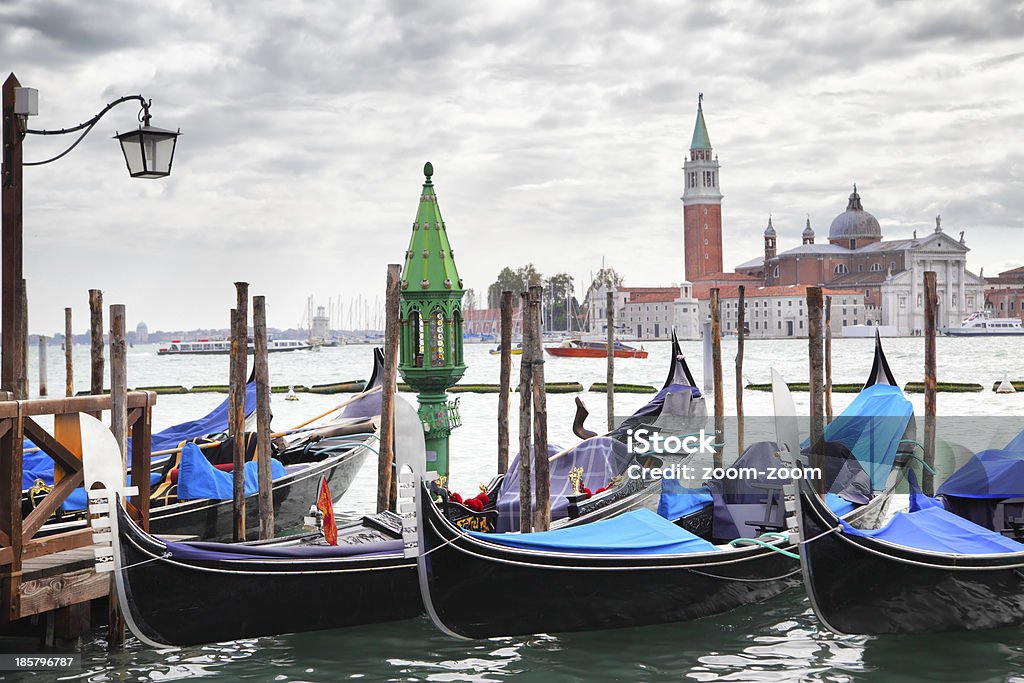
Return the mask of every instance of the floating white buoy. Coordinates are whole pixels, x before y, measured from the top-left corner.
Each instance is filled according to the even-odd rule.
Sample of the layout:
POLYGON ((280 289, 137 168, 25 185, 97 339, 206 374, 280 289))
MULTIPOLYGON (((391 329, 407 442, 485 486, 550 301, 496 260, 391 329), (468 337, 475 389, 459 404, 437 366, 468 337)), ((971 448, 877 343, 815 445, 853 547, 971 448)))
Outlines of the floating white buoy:
POLYGON ((287 393, 285 397, 285 401, 298 401, 299 399, 294 390, 294 387, 290 385, 287 393))
POLYGON ((1004 374, 1004 378, 995 389, 995 393, 1014 393, 1017 391, 1013 385, 1008 379, 1007 375, 1004 374))

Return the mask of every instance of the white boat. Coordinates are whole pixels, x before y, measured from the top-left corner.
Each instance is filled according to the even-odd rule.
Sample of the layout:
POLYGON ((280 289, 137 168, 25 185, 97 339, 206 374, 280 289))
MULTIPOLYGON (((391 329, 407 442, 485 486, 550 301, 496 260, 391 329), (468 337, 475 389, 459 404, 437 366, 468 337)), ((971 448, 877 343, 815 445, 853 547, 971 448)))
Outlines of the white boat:
POLYGON ((991 311, 986 310, 973 313, 963 320, 960 327, 950 327, 945 330, 946 334, 953 336, 1009 336, 1024 335, 1024 327, 1020 318, 998 318, 993 316, 991 311))
MULTIPOLYGON (((231 342, 227 339, 201 339, 193 341, 172 340, 169 346, 158 349, 158 355, 165 355, 226 354, 230 353, 231 342)), ((279 340, 275 339, 268 342, 268 352, 278 352, 302 350, 312 348, 307 342, 296 340, 279 340)), ((248 340, 247 353, 254 354, 254 341, 248 340)))

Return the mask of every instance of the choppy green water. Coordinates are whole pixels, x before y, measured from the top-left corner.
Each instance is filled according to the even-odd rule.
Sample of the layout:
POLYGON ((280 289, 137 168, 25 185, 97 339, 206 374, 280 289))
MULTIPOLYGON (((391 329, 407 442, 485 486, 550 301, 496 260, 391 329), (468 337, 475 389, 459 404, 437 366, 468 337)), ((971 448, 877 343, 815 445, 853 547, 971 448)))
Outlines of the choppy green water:
MULTIPOLYGON (((183 650, 155 651, 130 638, 123 652, 107 653, 102 630, 82 644, 84 669, 76 674, 27 676, 30 680, 152 681, 214 676, 224 680, 282 681, 397 680, 495 680, 516 676, 524 680, 567 681, 621 680, 770 681, 794 680, 971 681, 1024 680, 1024 629, 907 637, 838 637, 819 627, 799 587, 767 603, 696 622, 591 633, 551 635, 472 642, 452 640, 436 631, 426 618, 358 628, 256 639, 183 650)), ((453 487, 470 491, 494 474, 495 395, 461 395, 464 424, 453 436, 453 487)), ((989 385, 1009 370, 1012 379, 1024 378, 1019 362, 1020 340, 1004 338, 987 340, 939 339, 939 380, 979 382, 989 385)), ((272 383, 310 384, 367 377, 370 347, 350 347, 271 356, 272 383)), ((130 385, 223 383, 227 379, 226 360, 220 357, 157 358, 153 347, 137 347, 129 353, 130 385)), ((748 341, 745 377, 752 382, 766 381, 773 365, 794 382, 807 378, 805 341, 748 341)), ((939 395, 939 415, 1024 415, 1024 394, 1003 396, 987 393, 939 395)), ((834 343, 835 382, 863 381, 871 362, 871 340, 839 340, 834 343)), ((224 398, 216 394, 160 396, 154 415, 155 429, 201 414, 224 398)), ((668 345, 647 343, 651 358, 617 363, 616 381, 660 384, 664 378, 668 345)), ((888 359, 900 383, 920 380, 923 342, 918 339, 885 340, 888 359)), ((552 359, 545 365, 548 381, 603 381, 604 360, 552 359)), ((338 397, 305 395, 300 402, 274 402, 275 428, 286 427, 337 403, 338 397)), ((374 467, 365 467, 337 507, 349 520, 369 511, 374 500, 374 467)), ((548 401, 550 438, 553 443, 571 444, 572 395, 551 395, 548 401)), ((481 345, 467 347, 469 382, 497 382, 497 360, 481 345)), ((770 394, 746 393, 747 415, 771 415, 770 394)), ((592 409, 591 426, 604 424, 603 394, 583 394, 592 409)), ((731 359, 735 350, 725 343, 727 415, 733 408, 731 359)), ((683 344, 698 382, 702 379, 698 342, 683 344)), ((617 396, 617 411, 627 413, 647 400, 643 395, 617 396)), ((51 352, 50 386, 61 386, 63 360, 51 352)), ((853 395, 836 395, 837 412, 851 400, 853 395)), ((797 410, 806 410, 806 395, 796 394, 797 410)), ((910 396, 920 413, 921 395, 910 396)))

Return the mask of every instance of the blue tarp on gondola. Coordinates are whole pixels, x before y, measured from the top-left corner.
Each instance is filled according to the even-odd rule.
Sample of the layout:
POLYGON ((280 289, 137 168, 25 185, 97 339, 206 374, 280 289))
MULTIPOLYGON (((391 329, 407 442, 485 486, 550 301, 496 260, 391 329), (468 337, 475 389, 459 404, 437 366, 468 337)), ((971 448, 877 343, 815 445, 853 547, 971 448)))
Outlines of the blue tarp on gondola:
MULTIPOLYGON (((228 398, 207 414, 197 419, 172 426, 151 435, 151 452, 175 448, 183 441, 194 438, 227 431, 228 425, 228 398)), ((48 486, 53 486, 54 461, 45 452, 39 451, 24 452, 23 459, 22 490, 29 490, 39 479, 48 486)), ((256 399, 256 386, 254 381, 246 385, 245 415, 249 415, 255 409, 256 399)), ((23 446, 27 450, 34 448, 34 444, 25 439, 23 446)), ((131 438, 128 441, 130 451, 131 438)))
POLYGON ((468 532, 473 536, 482 540, 525 550, 536 551, 581 554, 616 555, 652 555, 675 554, 716 551, 714 545, 646 509, 639 509, 608 519, 569 528, 524 534, 516 533, 491 534, 468 532))
POLYGON ((825 440, 841 442, 851 451, 870 476, 873 490, 882 490, 892 467, 900 440, 904 438, 907 426, 912 417, 913 408, 899 387, 877 384, 866 388, 860 392, 849 406, 825 428, 825 440))
POLYGON ((1011 498, 1024 496, 1024 452, 992 449, 979 452, 972 457, 940 486, 937 493, 941 495, 962 498, 1011 498))
POLYGON ((657 510, 658 515, 668 520, 675 520, 698 511, 713 503, 713 497, 711 491, 705 486, 691 488, 685 487, 675 479, 662 479, 662 489, 657 510))
MULTIPOLYGON (((179 500, 189 500, 203 498, 226 500, 233 498, 233 473, 219 470, 210 463, 196 444, 188 442, 182 451, 179 472, 177 493, 179 500)), ((244 463, 245 496, 257 494, 258 488, 258 463, 254 460, 244 463)), ((285 475, 285 468, 280 461, 272 458, 272 479, 276 479, 285 475)))

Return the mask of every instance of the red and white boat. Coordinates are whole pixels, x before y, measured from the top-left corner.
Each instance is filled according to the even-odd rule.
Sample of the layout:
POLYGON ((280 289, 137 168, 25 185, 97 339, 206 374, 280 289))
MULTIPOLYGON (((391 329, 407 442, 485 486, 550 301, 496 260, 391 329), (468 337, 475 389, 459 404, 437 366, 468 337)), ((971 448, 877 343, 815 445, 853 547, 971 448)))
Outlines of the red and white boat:
MULTIPOLYGON (((598 341, 568 340, 557 346, 544 348, 550 355, 558 357, 599 358, 608 358, 607 343, 598 341)), ((614 341, 614 357, 619 358, 648 358, 648 353, 643 347, 639 349, 614 341)))

